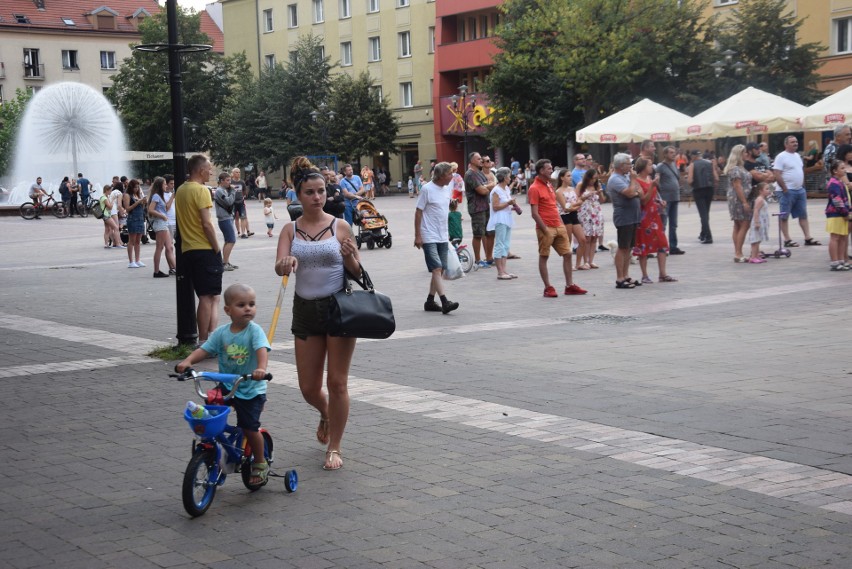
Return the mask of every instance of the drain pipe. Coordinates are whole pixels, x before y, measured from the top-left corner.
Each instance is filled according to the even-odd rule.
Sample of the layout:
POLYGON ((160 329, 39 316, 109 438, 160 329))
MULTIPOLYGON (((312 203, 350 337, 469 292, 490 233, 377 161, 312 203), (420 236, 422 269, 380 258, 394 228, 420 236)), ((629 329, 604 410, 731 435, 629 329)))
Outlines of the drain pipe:
POLYGON ((256 29, 257 45, 257 63, 258 75, 259 77, 262 71, 261 62, 261 34, 260 29, 259 6, 259 0, 255 0, 256 29))

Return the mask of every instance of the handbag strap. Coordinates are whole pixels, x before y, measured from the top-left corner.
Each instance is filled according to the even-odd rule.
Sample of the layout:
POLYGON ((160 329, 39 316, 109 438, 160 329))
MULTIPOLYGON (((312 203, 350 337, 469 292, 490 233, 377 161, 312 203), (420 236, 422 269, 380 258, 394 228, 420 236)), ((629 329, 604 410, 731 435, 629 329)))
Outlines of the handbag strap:
POLYGON ((358 284, 362 289, 370 292, 374 292, 374 286, 367 272, 359 262, 359 266, 361 271, 361 277, 360 279, 354 276, 348 269, 344 268, 344 285, 347 293, 351 293, 352 287, 352 281, 358 284))

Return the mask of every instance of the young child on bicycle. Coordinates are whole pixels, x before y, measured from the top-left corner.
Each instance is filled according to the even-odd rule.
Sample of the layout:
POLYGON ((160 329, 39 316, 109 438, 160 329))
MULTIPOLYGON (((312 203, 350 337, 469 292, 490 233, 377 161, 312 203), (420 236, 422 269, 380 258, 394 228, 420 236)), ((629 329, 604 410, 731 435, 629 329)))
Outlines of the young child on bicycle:
MULTIPOLYGON (((262 380, 267 372, 268 352, 271 348, 263 329, 253 321, 256 314, 256 294, 251 287, 241 284, 233 284, 224 291, 224 311, 231 319, 231 323, 218 327, 203 345, 175 367, 179 374, 195 364, 211 356, 217 356, 220 373, 236 374, 241 375, 250 373, 253 380, 262 380)), ((237 426, 241 428, 253 451, 254 459, 251 475, 251 484, 266 483, 269 467, 264 458, 264 441, 259 431, 261 414, 266 400, 267 381, 245 381, 240 384, 234 397, 228 402, 237 413, 237 426)), ((225 383, 228 390, 233 387, 225 383)))

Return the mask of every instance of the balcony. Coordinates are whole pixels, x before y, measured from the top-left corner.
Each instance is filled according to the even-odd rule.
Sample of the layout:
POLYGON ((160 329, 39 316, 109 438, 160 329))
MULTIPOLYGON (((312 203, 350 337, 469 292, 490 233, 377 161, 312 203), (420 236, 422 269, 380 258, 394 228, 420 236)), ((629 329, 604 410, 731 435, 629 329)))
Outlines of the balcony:
POLYGON ((492 37, 488 37, 469 41, 442 44, 437 47, 436 56, 438 60, 438 71, 443 72, 480 67, 490 67, 493 63, 494 57, 499 51, 495 45, 492 37))
POLYGON ((29 65, 24 62, 23 67, 24 79, 35 80, 45 80, 45 75, 44 64, 29 65))

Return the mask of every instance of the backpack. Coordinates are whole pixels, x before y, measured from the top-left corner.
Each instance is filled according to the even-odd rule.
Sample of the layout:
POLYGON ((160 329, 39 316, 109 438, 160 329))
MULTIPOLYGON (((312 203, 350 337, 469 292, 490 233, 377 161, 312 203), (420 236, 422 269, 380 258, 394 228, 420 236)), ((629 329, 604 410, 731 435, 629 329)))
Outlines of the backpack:
POLYGON ((93 205, 90 210, 94 217, 98 219, 104 219, 104 212, 103 207, 101 201, 96 201, 93 205))

